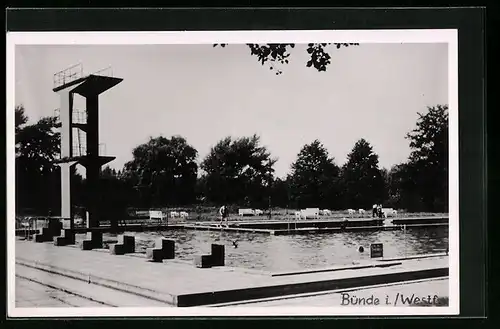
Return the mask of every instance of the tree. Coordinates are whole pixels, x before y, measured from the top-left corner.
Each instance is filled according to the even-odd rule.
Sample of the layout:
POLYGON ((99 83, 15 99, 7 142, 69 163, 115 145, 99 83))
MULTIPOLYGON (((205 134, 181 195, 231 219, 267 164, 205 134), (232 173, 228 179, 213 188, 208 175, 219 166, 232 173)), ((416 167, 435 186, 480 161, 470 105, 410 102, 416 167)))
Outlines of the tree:
POLYGON ((15 107, 15 133, 18 133, 22 127, 23 126, 28 122, 28 118, 25 114, 25 110, 23 106, 21 105, 19 105, 15 107))
POLYGON ((16 143, 15 148, 16 156, 18 155, 19 151, 20 136, 19 135, 22 129, 28 121, 28 117, 26 116, 24 107, 21 105, 19 105, 15 107, 15 137, 16 143))
POLYGON ((102 220, 108 220, 111 226, 115 231, 118 227, 118 224, 126 220, 128 216, 127 208, 130 206, 133 201, 134 195, 132 187, 127 182, 127 181, 120 176, 121 173, 107 166, 102 169, 99 181, 99 207, 102 220))
POLYGON ((40 170, 48 170, 53 168, 53 161, 59 153, 60 145, 60 133, 54 130, 58 127, 57 118, 53 117, 43 117, 35 124, 31 125, 17 126, 16 141, 17 159, 30 159, 32 164, 40 170))
POLYGON ((272 183, 271 188, 271 194, 272 206, 288 208, 292 207, 291 206, 290 187, 290 183, 288 179, 275 178, 272 183))
POLYGON ((201 164, 201 168, 204 172, 203 178, 204 184, 204 193, 208 200, 212 202, 233 204, 231 203, 242 203, 246 199, 248 204, 252 204, 256 206, 263 206, 267 204, 266 196, 269 196, 272 179, 274 171, 273 167, 277 159, 272 158, 266 147, 260 145, 260 137, 256 135, 249 137, 243 137, 235 139, 227 137, 219 141, 210 151, 201 164))
POLYGON ((55 197, 60 195, 60 180, 59 168, 53 163, 59 153, 60 145, 60 135, 55 129, 58 125, 56 117, 45 117, 40 119, 37 123, 30 125, 26 125, 28 119, 22 106, 18 106, 15 110, 16 158, 15 164, 16 168, 16 207, 17 211, 28 208, 35 212, 42 212, 46 213, 50 210, 54 210, 58 208, 59 198, 55 197))
POLYGON ((198 151, 187 143, 186 139, 180 136, 174 136, 170 139, 163 137, 151 138, 147 143, 137 146, 133 151, 133 160, 126 163, 124 169, 123 176, 134 189, 138 192, 139 196, 140 205, 149 207, 152 206, 158 207, 168 204, 186 204, 195 201, 195 190, 198 166, 196 162, 198 151))
MULTIPOLYGON (((56 117, 43 117, 35 124, 27 125, 28 119, 23 106, 19 105, 15 109, 16 169, 16 212, 27 212, 38 215, 46 214, 50 211, 54 214, 58 214, 60 209, 60 169, 54 162, 60 155, 60 135, 57 129, 60 125, 56 117)), ((76 172, 77 168, 73 167, 71 179, 72 202, 76 205, 82 205, 85 200, 83 192, 84 181, 81 175, 76 172)))
POLYGON ((385 182, 381 171, 378 166, 378 155, 374 153, 371 145, 364 139, 360 139, 355 144, 352 150, 348 155, 348 160, 342 169, 342 184, 344 191, 344 206, 350 208, 370 208, 373 203, 381 203, 386 199, 385 182))
POLYGON ((428 107, 428 112, 424 114, 418 113, 416 128, 407 134, 406 138, 410 140, 410 147, 412 151, 410 155, 408 165, 411 170, 411 179, 414 183, 416 191, 420 197, 421 202, 427 211, 448 211, 448 105, 436 105, 438 106, 428 107))
POLYGON ((405 209, 409 211, 418 211, 423 209, 423 205, 421 203, 417 188, 418 184, 415 173, 414 166, 408 163, 402 163, 392 167, 388 174, 387 184, 388 196, 387 202, 388 206, 401 209, 405 209))
MULTIPOLYGON (((290 49, 294 48, 295 44, 292 43, 288 44, 283 43, 281 44, 246 44, 250 49, 251 56, 256 56, 261 64, 270 63, 269 70, 275 70, 276 75, 282 74, 281 70, 275 67, 276 64, 289 64, 290 49)), ((358 43, 309 43, 306 51, 310 55, 310 59, 306 63, 306 67, 312 67, 319 71, 326 71, 327 66, 331 63, 331 55, 324 49, 331 45, 332 45, 337 49, 350 46, 359 45, 358 43)), ((214 47, 219 46, 224 47, 228 44, 214 44, 214 47)))
POLYGON ((120 173, 115 170, 115 169, 108 166, 105 166, 101 171, 101 172, 100 176, 103 178, 114 178, 118 179, 120 173))
POLYGON ((292 171, 289 178, 290 180, 291 197, 294 202, 295 207, 299 208, 316 206, 324 208, 336 208, 340 205, 338 200, 339 192, 338 188, 339 170, 338 166, 334 163, 334 159, 329 157, 328 152, 318 139, 309 144, 305 145, 300 151, 295 162, 292 165, 292 171))

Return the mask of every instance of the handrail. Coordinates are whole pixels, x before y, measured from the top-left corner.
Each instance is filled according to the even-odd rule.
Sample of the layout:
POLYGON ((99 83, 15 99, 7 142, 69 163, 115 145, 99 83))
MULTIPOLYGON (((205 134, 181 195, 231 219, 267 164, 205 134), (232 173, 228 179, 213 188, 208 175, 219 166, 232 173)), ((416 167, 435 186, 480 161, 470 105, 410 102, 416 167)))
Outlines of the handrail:
POLYGON ((53 88, 57 88, 61 86, 76 80, 87 77, 91 75, 100 75, 104 72, 111 72, 107 75, 113 77, 113 71, 111 66, 106 67, 95 72, 90 74, 84 74, 83 64, 79 63, 71 66, 63 70, 54 73, 53 78, 53 88))
POLYGON ((56 88, 65 84, 73 81, 83 77, 83 65, 80 63, 71 66, 65 69, 55 73, 53 76, 53 87, 56 88))
POLYGON ((113 77, 113 73, 112 68, 113 67, 109 66, 92 73, 91 75, 101 75, 98 73, 102 73, 108 71, 111 73, 107 76, 109 76, 113 77))

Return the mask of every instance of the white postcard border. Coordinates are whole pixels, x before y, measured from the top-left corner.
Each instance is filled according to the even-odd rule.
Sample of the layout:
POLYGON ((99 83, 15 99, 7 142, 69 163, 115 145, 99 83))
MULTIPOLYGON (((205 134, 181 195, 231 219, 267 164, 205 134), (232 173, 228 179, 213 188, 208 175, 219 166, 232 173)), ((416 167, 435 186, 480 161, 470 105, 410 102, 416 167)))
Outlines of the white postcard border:
POLYGON ((336 30, 306 31, 232 31, 128 32, 7 32, 7 136, 6 140, 7 160, 7 254, 8 317, 125 317, 196 316, 207 317, 230 316, 368 316, 405 315, 409 316, 432 315, 459 315, 459 262, 458 153, 458 31, 453 29, 411 30, 336 30), (449 307, 346 307, 333 305, 329 307, 259 307, 237 308, 227 307, 221 308, 203 307, 181 308, 152 308, 148 307, 136 308, 15 308, 15 206, 14 202, 15 190, 15 174, 14 170, 15 148, 14 132, 15 84, 15 45, 122 45, 171 44, 202 44, 225 43, 233 44, 256 43, 326 43, 324 42, 357 43, 448 43, 449 133, 449 307))

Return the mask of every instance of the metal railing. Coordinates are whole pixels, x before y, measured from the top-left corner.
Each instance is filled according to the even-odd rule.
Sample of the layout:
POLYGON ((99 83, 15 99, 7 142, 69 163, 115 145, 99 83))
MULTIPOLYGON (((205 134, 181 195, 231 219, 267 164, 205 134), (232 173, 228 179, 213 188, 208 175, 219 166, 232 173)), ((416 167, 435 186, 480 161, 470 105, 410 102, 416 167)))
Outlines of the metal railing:
POLYGON ((73 123, 82 124, 86 124, 87 122, 87 113, 85 110, 73 109, 72 117, 72 121, 73 123))
MULTIPOLYGON (((77 138, 73 144, 72 148, 72 152, 73 156, 85 156, 87 155, 87 151, 86 142, 83 133, 80 137, 80 141, 78 141, 78 136, 77 138)), ((104 143, 100 143, 98 152, 99 152, 98 156, 105 156, 107 155, 106 150, 106 146, 104 143)))
POLYGON ((111 66, 107 66, 109 67, 104 68, 93 73, 90 75, 95 75, 104 76, 113 77, 113 71, 111 66))
POLYGON ((80 63, 78 63, 58 72, 53 75, 53 88, 57 88, 71 82, 91 75, 108 76, 113 77, 113 71, 111 66, 104 68, 89 74, 84 73, 83 65, 80 63))
POLYGON ((16 231, 17 236, 23 237, 26 240, 33 240, 33 234, 38 233, 40 229, 47 226, 48 219, 44 218, 34 217, 25 217, 23 218, 16 218, 16 230, 22 231, 22 233, 18 235, 16 231))
POLYGON ((53 84, 54 88, 61 86, 81 78, 83 77, 83 65, 80 63, 78 63, 54 74, 53 77, 53 84))
POLYGON ((78 128, 73 128, 72 152, 73 156, 85 156, 86 154, 86 133, 80 129, 78 128))

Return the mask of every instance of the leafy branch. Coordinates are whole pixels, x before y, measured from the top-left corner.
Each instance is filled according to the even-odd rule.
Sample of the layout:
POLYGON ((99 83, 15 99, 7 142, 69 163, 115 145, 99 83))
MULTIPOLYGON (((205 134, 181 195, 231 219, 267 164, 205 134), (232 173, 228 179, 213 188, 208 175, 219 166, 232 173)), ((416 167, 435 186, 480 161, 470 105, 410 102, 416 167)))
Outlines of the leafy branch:
MULTIPOLYGON (((276 64, 284 65, 289 63, 289 58, 290 54, 289 50, 295 47, 295 44, 291 43, 288 44, 284 43, 278 44, 246 44, 250 49, 252 56, 256 56, 261 64, 262 65, 269 63, 269 69, 274 70, 276 75, 279 75, 283 73, 280 69, 276 67, 276 64)), ((325 71, 327 67, 331 62, 331 55, 327 52, 326 48, 332 44, 337 49, 344 47, 355 46, 360 45, 357 43, 308 43, 307 53, 310 55, 310 59, 306 63, 306 67, 314 67, 318 72, 325 71)), ((212 46, 216 47, 219 46, 224 48, 228 44, 215 44, 212 46)))

